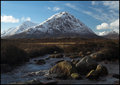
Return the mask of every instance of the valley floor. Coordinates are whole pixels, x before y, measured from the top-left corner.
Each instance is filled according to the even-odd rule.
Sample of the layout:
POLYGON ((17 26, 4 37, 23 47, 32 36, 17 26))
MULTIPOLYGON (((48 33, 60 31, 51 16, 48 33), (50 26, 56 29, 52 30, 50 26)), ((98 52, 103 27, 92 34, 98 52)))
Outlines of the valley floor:
POLYGON ((118 79, 119 73, 119 40, 98 39, 70 39, 66 38, 68 39, 16 39, 6 40, 2 39, 1 42, 1 64, 2 68, 1 79, 1 84, 6 84, 18 82, 24 82, 32 80, 40 80, 40 82, 45 82, 43 83, 50 81, 50 80, 57 81, 58 84, 114 84, 119 82, 119 77, 118 79), (109 74, 104 77, 100 77, 100 79, 98 80, 90 80, 86 78, 85 79, 83 75, 83 78, 79 80, 75 79, 70 80, 72 79, 63 80, 56 78, 49 78, 49 72, 50 68, 56 65, 58 61, 62 60, 66 60, 72 62, 70 63, 75 63, 71 61, 73 60, 73 59, 77 61, 78 59, 79 61, 82 60, 80 59, 95 53, 95 55, 91 57, 92 59, 97 61, 97 63, 103 65, 107 68, 109 74), (50 57, 50 55, 54 55, 54 54, 58 54, 59 55, 55 56, 50 57), (117 78, 112 76, 115 74, 117 74, 117 78), (61 54, 65 55, 61 57, 61 54), (8 68, 9 66, 9 70, 8 68))

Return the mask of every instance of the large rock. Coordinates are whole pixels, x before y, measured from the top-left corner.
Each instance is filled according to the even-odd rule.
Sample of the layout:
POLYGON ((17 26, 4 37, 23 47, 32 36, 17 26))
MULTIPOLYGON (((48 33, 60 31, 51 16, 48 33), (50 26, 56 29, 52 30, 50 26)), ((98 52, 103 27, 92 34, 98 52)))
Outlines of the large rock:
POLYGON ((48 57, 53 58, 61 58, 65 56, 62 54, 53 54, 48 57))
POLYGON ((86 78, 93 80, 99 79, 100 76, 104 76, 108 75, 108 71, 106 67, 100 64, 96 66, 98 67, 94 70, 91 70, 86 76, 86 78))
POLYGON ((91 80, 95 80, 99 78, 99 77, 96 71, 94 70, 92 70, 86 75, 86 79, 87 78, 91 80))
POLYGON ((75 66, 79 61, 80 60, 76 60, 72 59, 71 61, 75 66))
POLYGON ((49 71, 50 74, 55 74, 59 76, 62 76, 62 78, 69 78, 70 77, 72 73, 77 73, 77 69, 75 67, 71 62, 67 61, 63 61, 56 64, 56 65, 52 67, 49 71))
POLYGON ((104 76, 108 75, 108 71, 106 67, 100 64, 98 65, 97 66, 97 67, 95 71, 97 72, 99 76, 104 76))
POLYGON ((119 53, 117 52, 118 50, 114 48, 112 49, 113 48, 107 49, 109 48, 104 48, 100 50, 95 53, 94 53, 90 55, 92 59, 96 60, 97 61, 110 60, 108 61, 113 60, 114 60, 118 58, 119 59, 118 55, 119 57, 119 53))
POLYGON ((82 79, 81 75, 77 73, 72 73, 71 76, 72 79, 82 79))
POLYGON ((94 61, 91 57, 87 56, 83 58, 76 64, 76 67, 81 75, 85 75, 90 71, 96 69, 97 65, 98 65, 96 61, 94 61))

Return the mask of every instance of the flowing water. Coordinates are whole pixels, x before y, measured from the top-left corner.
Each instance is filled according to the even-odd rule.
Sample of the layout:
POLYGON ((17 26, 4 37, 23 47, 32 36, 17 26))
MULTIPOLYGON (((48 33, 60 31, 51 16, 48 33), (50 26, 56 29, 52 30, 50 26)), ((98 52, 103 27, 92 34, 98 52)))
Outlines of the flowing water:
MULTIPOLYGON (((45 60, 46 64, 40 65, 36 64, 34 60, 44 59, 48 58, 49 55, 45 55, 45 56, 34 58, 30 60, 30 61, 23 65, 17 68, 11 72, 1 74, 1 84, 6 84, 16 82, 22 82, 35 79, 40 79, 41 81, 44 80, 42 81, 47 81, 46 76, 48 75, 48 71, 51 67, 55 65, 55 61, 56 62, 60 60, 71 60, 71 59, 67 57, 59 58, 50 58, 49 60, 45 60), (33 75, 29 75, 31 74, 33 73, 33 75)), ((106 66, 109 72, 109 75, 103 78, 102 77, 100 81, 91 81, 87 79, 77 80, 57 80, 59 84, 112 84, 115 82, 113 81, 118 81, 118 79, 112 77, 112 74, 115 73, 119 74, 119 62, 118 64, 114 63, 105 64, 101 62, 99 62, 106 66)), ((78 59, 80 58, 75 58, 78 59)))

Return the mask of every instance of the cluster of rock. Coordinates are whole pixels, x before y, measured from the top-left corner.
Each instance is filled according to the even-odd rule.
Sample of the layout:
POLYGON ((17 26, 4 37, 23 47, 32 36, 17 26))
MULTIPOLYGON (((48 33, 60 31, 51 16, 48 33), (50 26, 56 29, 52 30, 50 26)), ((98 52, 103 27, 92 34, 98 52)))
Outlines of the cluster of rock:
MULTIPOLYGON (((34 60, 35 62, 35 64, 41 65, 46 64, 46 60, 49 60, 51 58, 63 58, 62 60, 60 59, 60 60, 55 62, 52 68, 49 69, 49 74, 46 78, 47 80, 51 79, 49 80, 60 79, 76 79, 78 80, 86 78, 92 80, 99 80, 100 77, 106 76, 108 75, 108 71, 106 67, 101 64, 98 63, 98 61, 103 61, 108 60, 113 57, 108 57, 110 56, 109 54, 109 50, 107 49, 103 49, 94 53, 88 52, 86 53, 88 54, 83 53, 83 52, 71 54, 62 54, 60 53, 56 54, 56 53, 51 55, 48 57, 44 59, 34 60), (70 61, 64 60, 64 56, 65 57, 68 57, 72 60, 70 61), (74 59, 77 58, 79 59, 74 59)), ((25 82, 22 84, 54 84, 58 83, 56 81, 52 81, 44 83, 39 80, 32 80, 30 81, 25 82)), ((25 76, 42 75, 46 74, 40 71, 37 72, 33 72, 25 76)), ((113 77, 115 78, 119 78, 119 75, 118 74, 114 74, 113 77)))
POLYGON ((95 61, 89 56, 87 56, 85 57, 78 61, 79 60, 74 61, 76 60, 72 60, 72 62, 68 61, 62 61, 58 63, 49 70, 49 74, 53 76, 52 77, 64 79, 81 79, 85 76, 86 78, 95 80, 102 76, 106 76, 108 73, 108 71, 106 67, 100 64, 99 64, 95 61))

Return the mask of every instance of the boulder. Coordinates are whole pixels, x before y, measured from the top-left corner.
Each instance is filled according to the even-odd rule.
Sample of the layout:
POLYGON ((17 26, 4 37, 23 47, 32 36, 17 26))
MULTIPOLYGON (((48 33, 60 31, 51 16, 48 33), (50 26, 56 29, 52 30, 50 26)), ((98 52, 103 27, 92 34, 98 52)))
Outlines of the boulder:
POLYGON ((65 56, 62 54, 53 54, 48 57, 53 58, 61 58, 65 56))
POLYGON ((72 59, 71 62, 72 63, 75 65, 80 61, 78 60, 76 60, 72 59))
POLYGON ((97 60, 95 61, 100 61, 105 60, 105 56, 106 57, 103 53, 99 52, 95 52, 97 53, 94 53, 90 55, 92 59, 97 60))
POLYGON ((93 80, 99 79, 100 75, 101 77, 104 76, 108 75, 108 72, 106 67, 102 65, 99 64, 99 66, 98 64, 95 70, 91 70, 86 76, 86 78, 93 80))
POLYGON ((94 70, 92 70, 86 75, 86 79, 87 78, 91 80, 97 80, 99 77, 96 71, 94 70))
POLYGON ((108 49, 109 48, 104 48, 100 50, 95 53, 94 53, 90 55, 92 59, 96 60, 97 61, 109 60, 108 61, 114 60, 118 58, 119 59, 118 55, 120 55, 116 52, 117 50, 113 48, 112 50, 112 48, 108 49))
POLYGON ((97 66, 97 67, 95 71, 97 72, 99 76, 104 76, 108 75, 108 71, 106 67, 100 64, 98 65, 97 66))
POLYGON ((44 59, 39 59, 41 60, 37 60, 36 63, 37 64, 42 65, 46 63, 44 59))
POLYGON ((78 70, 81 75, 85 75, 92 70, 95 70, 97 66, 98 65, 96 61, 94 61, 91 57, 87 56, 83 58, 76 64, 77 71, 78 70))
POLYGON ((72 73, 71 76, 72 79, 81 79, 83 78, 79 75, 81 74, 76 73, 72 73))
POLYGON ((56 65, 52 67, 49 71, 50 74, 55 74, 59 76, 62 76, 64 78, 69 78, 70 77, 72 73, 77 73, 77 69, 75 67, 71 62, 67 61, 63 61, 56 64, 56 65))

